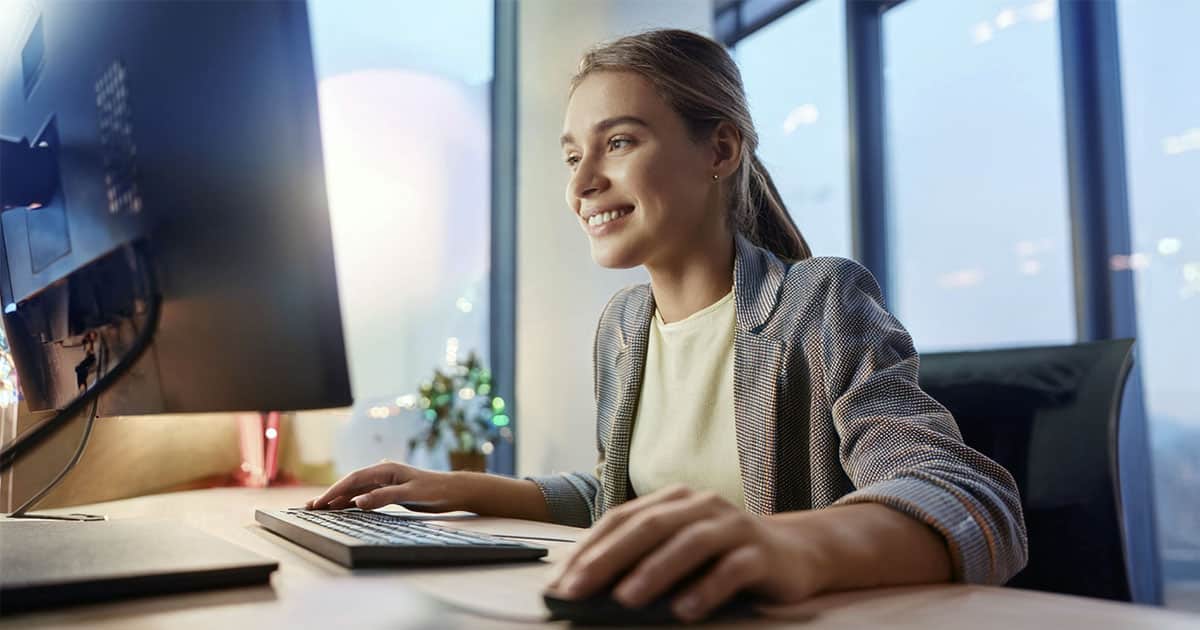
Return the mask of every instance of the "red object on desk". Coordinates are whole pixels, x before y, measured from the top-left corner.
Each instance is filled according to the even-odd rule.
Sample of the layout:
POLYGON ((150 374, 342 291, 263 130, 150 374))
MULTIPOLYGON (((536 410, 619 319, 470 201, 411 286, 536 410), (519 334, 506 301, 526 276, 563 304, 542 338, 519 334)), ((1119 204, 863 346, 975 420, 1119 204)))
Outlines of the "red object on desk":
POLYGON ((248 487, 265 487, 293 481, 279 476, 278 465, 280 430, 280 413, 276 411, 263 413, 248 413, 236 414, 236 421, 238 425, 242 462, 239 470, 234 471, 233 478, 236 485, 248 487))

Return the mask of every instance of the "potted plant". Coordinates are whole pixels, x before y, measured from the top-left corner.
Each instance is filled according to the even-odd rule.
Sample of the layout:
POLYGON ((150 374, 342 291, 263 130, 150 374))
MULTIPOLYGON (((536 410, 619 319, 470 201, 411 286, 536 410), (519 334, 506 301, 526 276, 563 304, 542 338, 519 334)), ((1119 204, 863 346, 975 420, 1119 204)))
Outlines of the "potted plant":
POLYGON ((448 451, 451 470, 486 471, 486 459, 499 439, 511 440, 510 420, 503 399, 493 395, 491 374, 479 361, 473 351, 465 363, 434 370, 433 379, 420 385, 418 407, 422 411, 426 426, 417 436, 409 440, 409 451, 421 446, 432 451, 442 447, 448 451))

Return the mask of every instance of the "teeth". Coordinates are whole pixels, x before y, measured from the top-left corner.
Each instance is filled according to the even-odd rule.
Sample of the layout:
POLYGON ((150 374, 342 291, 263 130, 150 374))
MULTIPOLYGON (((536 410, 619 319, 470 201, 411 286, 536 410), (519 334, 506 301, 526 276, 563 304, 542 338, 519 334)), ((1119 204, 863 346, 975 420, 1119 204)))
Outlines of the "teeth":
POLYGON ((588 224, 592 226, 601 225, 615 219, 626 215, 631 212, 631 209, 621 209, 623 210, 605 212, 594 215, 588 219, 588 224))

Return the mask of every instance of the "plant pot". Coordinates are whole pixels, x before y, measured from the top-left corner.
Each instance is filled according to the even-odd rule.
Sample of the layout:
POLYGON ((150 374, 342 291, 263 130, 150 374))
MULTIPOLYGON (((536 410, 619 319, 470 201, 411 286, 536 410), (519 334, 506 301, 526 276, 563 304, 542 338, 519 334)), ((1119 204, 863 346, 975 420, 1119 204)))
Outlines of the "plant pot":
POLYGON ((467 471, 486 472, 486 454, 475 452, 450 452, 449 457, 451 470, 460 471, 467 471))

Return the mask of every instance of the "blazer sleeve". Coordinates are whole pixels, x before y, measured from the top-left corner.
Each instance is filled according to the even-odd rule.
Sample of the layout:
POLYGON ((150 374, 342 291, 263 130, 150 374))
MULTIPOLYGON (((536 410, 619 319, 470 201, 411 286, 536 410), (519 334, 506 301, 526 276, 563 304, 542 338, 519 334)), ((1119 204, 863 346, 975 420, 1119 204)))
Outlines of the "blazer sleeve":
POLYGON ((872 502, 887 505, 927 524, 943 536, 951 555, 956 580, 971 583, 1003 584, 1024 567, 1027 561, 1027 536, 1018 492, 1012 475, 1001 466, 963 443, 957 424, 948 410, 918 387, 919 360, 909 333, 884 307, 880 289, 870 272, 853 261, 841 259, 828 283, 822 325, 826 395, 832 403, 832 417, 840 440, 839 453, 841 464, 857 490, 836 501, 833 505, 872 502))

